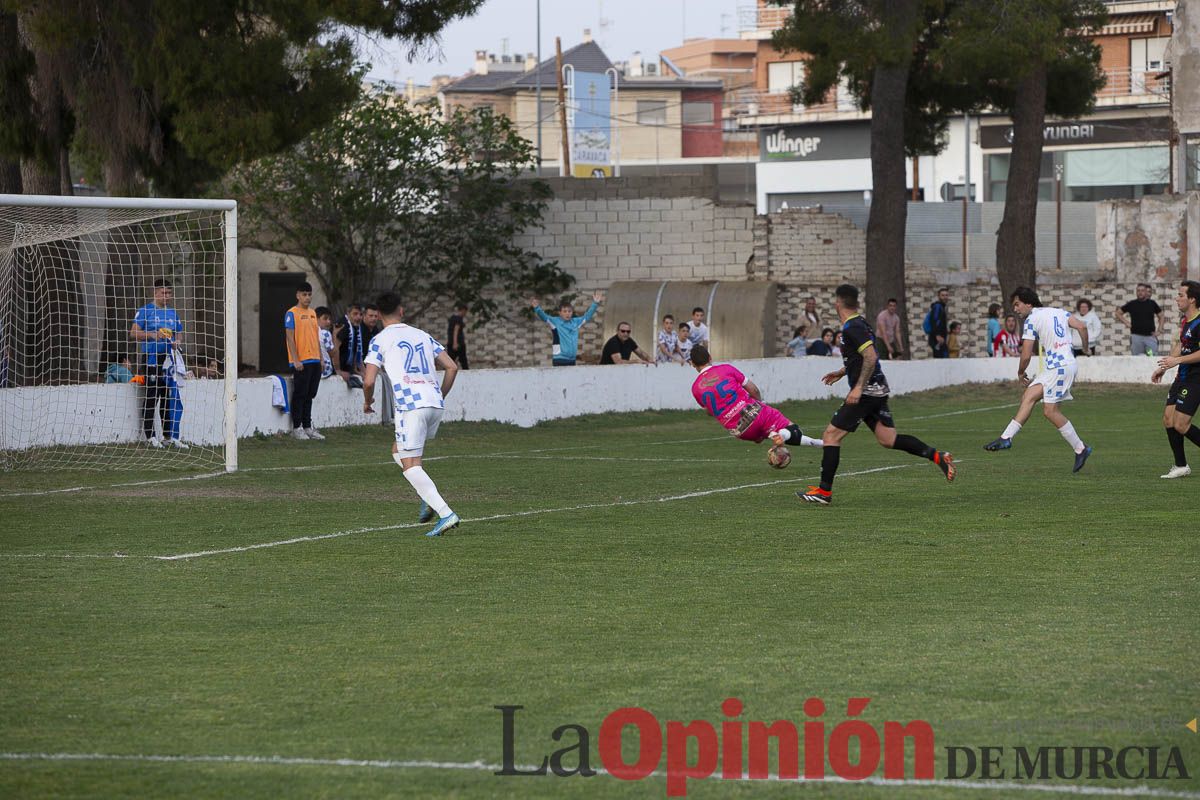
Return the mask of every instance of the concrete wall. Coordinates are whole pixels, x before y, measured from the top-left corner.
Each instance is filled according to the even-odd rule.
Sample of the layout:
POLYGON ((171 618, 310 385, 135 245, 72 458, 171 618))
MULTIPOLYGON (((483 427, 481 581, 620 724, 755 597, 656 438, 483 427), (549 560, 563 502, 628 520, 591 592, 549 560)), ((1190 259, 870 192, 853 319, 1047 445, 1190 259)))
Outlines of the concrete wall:
MULTIPOLYGON (((132 384, 91 384, 87 385, 13 388, 0 390, 0 450, 19 450, 31 447, 90 444, 130 444, 142 442, 141 415, 142 389, 132 384)), ((222 380, 186 380, 180 389, 184 409, 180 438, 189 443, 213 446, 224 442, 224 384, 222 380)), ((274 378, 254 378, 237 380, 238 438, 291 430, 290 416, 271 405, 274 378)), ((365 424, 379 420, 379 413, 370 418, 362 413, 362 390, 350 390, 339 378, 324 379, 313 407, 313 421, 317 428, 365 424)), ((382 383, 377 388, 377 397, 383 397, 382 383)), ((156 432, 162 432, 156 420, 156 432)))
MULTIPOLYGON (((668 365, 485 370, 461 372, 446 405, 446 421, 496 421, 528 427, 543 421, 589 414, 664 409, 697 409, 690 388, 696 374, 691 367, 668 365)), ((3 390, 4 425, 0 430, 0 450, 24 449, 33 446, 137 442, 141 439, 139 389, 130 385, 95 385, 80 399, 79 387, 44 387, 3 390), (59 420, 56 424, 39 426, 33 414, 59 420)), ((768 402, 842 397, 846 391, 845 380, 830 388, 819 380, 833 360, 776 358, 733 362, 757 383, 768 402)), ((888 363, 887 376, 895 394, 903 394, 965 383, 1011 381, 1015 359, 964 359, 888 363)), ((220 400, 222 381, 191 381, 184 385, 183 440, 212 446, 221 442, 220 400)), ((238 437, 287 432, 291 428, 290 417, 271 405, 272 378, 238 380, 238 437)), ((379 414, 363 415, 361 390, 350 390, 337 378, 323 381, 312 412, 319 429, 379 422, 379 414)), ((1154 362, 1144 357, 1082 358, 1079 381, 1147 383, 1154 362)), ((797 421, 803 426, 824 425, 823 419, 797 421)), ((1014 402, 1019 391, 1013 386, 1014 402)))
POLYGON ((1175 76, 1193 76, 1188 80, 1176 79, 1173 105, 1176 123, 1180 131, 1185 134, 1200 134, 1200 83, 1193 78, 1200 73, 1200 9, 1195 0, 1181 0, 1177 3, 1174 18, 1174 29, 1168 55, 1175 76))
POLYGON ((1096 215, 1098 266, 1114 273, 1117 280, 1123 283, 1170 281, 1196 276, 1200 266, 1189 252, 1189 244, 1200 240, 1200 225, 1196 220, 1196 209, 1200 203, 1200 192, 1190 192, 1185 194, 1148 196, 1138 200, 1107 201, 1097 204, 1096 215))

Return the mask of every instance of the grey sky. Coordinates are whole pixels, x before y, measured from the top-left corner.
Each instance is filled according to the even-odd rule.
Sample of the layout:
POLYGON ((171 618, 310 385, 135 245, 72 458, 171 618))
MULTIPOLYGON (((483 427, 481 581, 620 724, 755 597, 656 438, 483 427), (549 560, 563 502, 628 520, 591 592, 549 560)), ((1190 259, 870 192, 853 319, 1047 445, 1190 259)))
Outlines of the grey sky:
MULTIPOLYGON (((594 37, 613 61, 626 60, 634 50, 649 56, 682 43, 685 30, 687 37, 738 37, 737 9, 742 6, 754 6, 754 0, 541 0, 542 34, 542 58, 553 57, 555 36, 560 36, 564 50, 581 42, 583 28, 591 28, 594 37), (602 28, 600 21, 602 17, 610 22, 602 28)), ((437 54, 420 54, 410 64, 404 48, 392 43, 362 42, 362 56, 374 65, 370 77, 403 82, 409 78, 426 85, 435 74, 463 75, 473 67, 474 51, 481 48, 500 55, 506 38, 509 54, 536 52, 537 0, 489 0, 475 16, 454 22, 443 31, 440 60, 437 54)))

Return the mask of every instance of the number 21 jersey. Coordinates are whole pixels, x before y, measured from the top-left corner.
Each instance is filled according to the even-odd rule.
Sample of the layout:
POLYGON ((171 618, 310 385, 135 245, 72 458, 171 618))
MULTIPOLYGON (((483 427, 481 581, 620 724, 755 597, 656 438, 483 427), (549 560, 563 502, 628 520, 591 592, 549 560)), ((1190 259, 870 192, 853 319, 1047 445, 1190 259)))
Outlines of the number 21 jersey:
POLYGON ((401 323, 388 326, 372 339, 365 362, 385 370, 392 387, 397 413, 421 408, 445 408, 434 361, 444 348, 425 331, 401 323))

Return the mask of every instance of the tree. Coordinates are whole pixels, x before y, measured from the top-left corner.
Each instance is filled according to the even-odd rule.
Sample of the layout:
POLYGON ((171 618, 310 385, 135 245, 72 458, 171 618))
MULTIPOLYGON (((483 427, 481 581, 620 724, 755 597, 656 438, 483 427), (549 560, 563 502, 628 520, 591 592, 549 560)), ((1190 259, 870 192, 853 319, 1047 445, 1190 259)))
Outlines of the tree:
POLYGON ((401 39, 416 48, 429 44, 450 19, 475 12, 483 0, 244 0, 235 4, 219 0, 0 0, 0 110, 19 109, 18 115, 0 114, 0 159, 21 158, 23 176, 39 184, 25 189, 70 191, 68 152, 74 146, 100 166, 108 190, 120 194, 144 194, 152 181, 158 194, 195 193, 236 164, 287 148, 347 109, 360 91, 352 31, 401 39), (13 47, 9 21, 16 19, 19 35, 13 47))
POLYGON ((1009 113, 1013 121, 1013 136, 1003 216, 997 236, 996 261, 1002 296, 1007 300, 1018 286, 1036 287, 1035 239, 1037 206, 1046 114, 1072 118, 1092 111, 1096 91, 1104 85, 1099 49, 1087 32, 1102 27, 1107 15, 1101 0, 965 0, 950 19, 951 35, 944 40, 939 56, 948 78, 974 84, 982 102, 1009 113))
POLYGON ((866 246, 866 293, 868 318, 873 319, 889 297, 897 298, 903 316, 906 305, 904 249, 907 210, 905 156, 939 152, 944 147, 948 114, 962 103, 962 89, 943 82, 929 59, 945 28, 943 19, 947 3, 940 0, 795 0, 771 0, 778 5, 793 5, 792 14, 772 38, 776 49, 803 53, 807 74, 794 94, 805 104, 820 104, 843 79, 863 109, 871 109, 872 196, 866 246))
POLYGON ((337 305, 385 290, 399 291, 411 317, 444 300, 466 301, 481 321, 499 314, 496 294, 507 293, 511 298, 564 291, 574 279, 513 242, 515 237, 539 223, 551 191, 545 182, 521 178, 536 165, 534 151, 508 118, 485 109, 457 109, 445 120, 434 106, 411 106, 381 90, 368 93, 346 114, 285 153, 267 157, 234 172, 232 186, 262 246, 305 256, 331 303, 337 305))

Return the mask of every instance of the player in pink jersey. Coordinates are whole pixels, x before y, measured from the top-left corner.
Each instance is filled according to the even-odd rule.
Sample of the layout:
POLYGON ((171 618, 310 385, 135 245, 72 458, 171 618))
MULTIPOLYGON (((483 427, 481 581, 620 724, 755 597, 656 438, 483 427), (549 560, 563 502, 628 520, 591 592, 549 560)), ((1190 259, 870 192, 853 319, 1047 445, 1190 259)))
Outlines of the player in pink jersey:
POLYGON ((692 386, 692 393, 698 404, 717 420, 736 438, 757 443, 769 438, 776 444, 790 443, 805 446, 822 447, 822 441, 803 435, 799 427, 791 422, 778 410, 761 402, 761 394, 757 386, 736 368, 728 364, 712 364, 711 355, 703 345, 694 345, 690 361, 699 374, 692 386))

